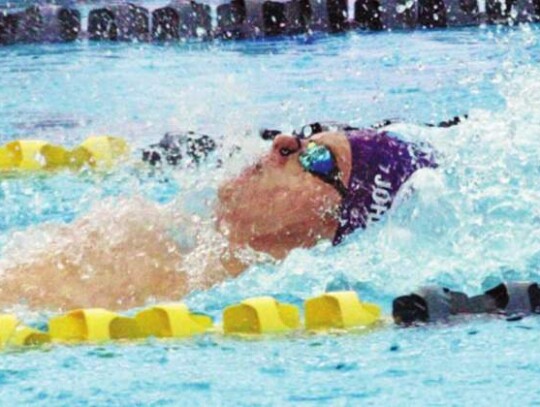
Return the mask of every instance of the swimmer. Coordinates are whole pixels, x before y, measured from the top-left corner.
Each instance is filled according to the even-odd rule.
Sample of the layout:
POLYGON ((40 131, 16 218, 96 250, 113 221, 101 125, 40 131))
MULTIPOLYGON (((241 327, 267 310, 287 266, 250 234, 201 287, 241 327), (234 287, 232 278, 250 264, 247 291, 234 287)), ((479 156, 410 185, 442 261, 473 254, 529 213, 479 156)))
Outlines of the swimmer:
POLYGON ((178 300, 192 290, 207 288, 225 279, 236 276, 254 262, 284 259, 293 248, 310 248, 325 238, 338 245, 350 234, 380 220, 391 207, 398 190, 417 169, 436 167, 432 152, 381 129, 368 128, 321 132, 313 135, 300 134, 294 135, 274 134, 270 151, 254 164, 220 186, 211 224, 194 223, 177 211, 174 204, 160 205, 137 199, 124 199, 104 201, 70 224, 44 225, 19 234, 24 242, 34 241, 33 249, 25 248, 24 252, 8 249, 0 260, 0 307, 23 303, 33 309, 63 310, 80 307, 103 307, 111 309, 125 309, 143 305, 148 301, 178 300), (193 239, 185 244, 175 237, 180 230, 193 239), (48 240, 36 245, 45 236, 48 240))

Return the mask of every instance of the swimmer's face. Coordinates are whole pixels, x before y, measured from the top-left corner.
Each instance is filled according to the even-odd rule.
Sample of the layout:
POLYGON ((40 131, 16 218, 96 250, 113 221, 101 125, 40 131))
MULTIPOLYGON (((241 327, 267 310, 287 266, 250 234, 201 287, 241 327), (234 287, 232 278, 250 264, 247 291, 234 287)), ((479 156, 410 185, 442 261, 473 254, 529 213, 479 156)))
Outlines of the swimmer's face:
MULTIPOLYGON (((279 134, 273 141, 271 150, 254 165, 247 168, 236 178, 224 183, 219 190, 218 217, 218 226, 223 233, 227 234, 232 244, 248 245, 257 250, 264 251, 281 258, 293 247, 310 247, 322 238, 332 238, 338 226, 336 214, 342 200, 336 189, 304 169, 299 162, 299 155, 306 147, 308 141, 304 140, 299 144, 294 137, 279 134)), ((343 184, 348 185, 351 166, 351 153, 349 143, 345 135, 338 133, 321 133, 308 139, 329 147, 336 159, 336 163, 341 172, 343 184)))

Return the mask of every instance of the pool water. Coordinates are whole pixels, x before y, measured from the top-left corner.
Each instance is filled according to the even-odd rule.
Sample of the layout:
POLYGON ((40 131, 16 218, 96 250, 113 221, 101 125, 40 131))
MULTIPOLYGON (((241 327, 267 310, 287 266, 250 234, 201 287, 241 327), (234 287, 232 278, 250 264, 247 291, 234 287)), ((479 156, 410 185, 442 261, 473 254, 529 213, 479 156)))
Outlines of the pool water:
MULTIPOLYGON (((393 127, 407 139, 430 141, 441 155, 439 170, 419 172, 412 181, 415 193, 395 208, 384 222, 354 235, 338 248, 323 242, 311 250, 294 250, 282 263, 253 266, 242 276, 205 291, 194 292, 185 300, 193 309, 206 312, 219 320, 222 307, 250 296, 269 295, 300 305, 304 299, 328 290, 353 289, 365 300, 378 302, 388 315, 392 299, 430 282, 475 294, 504 280, 540 280, 540 107, 539 32, 537 26, 484 27, 453 30, 366 34, 357 31, 340 35, 258 41, 175 44, 171 46, 79 42, 66 45, 24 45, 0 48, 0 142, 23 137, 42 138, 71 147, 92 133, 125 136, 135 149, 156 141, 167 130, 192 129, 222 136, 225 144, 242 146, 241 161, 251 159, 269 146, 257 138, 257 129, 264 126, 288 130, 312 120, 333 119, 363 126, 393 116, 409 121, 393 127), (471 119, 451 129, 424 128, 413 123, 441 120, 467 112, 471 119)), ((66 347, 3 353, 0 358, 0 405, 284 405, 288 404, 323 405, 540 405, 538 336, 540 319, 531 317, 511 323, 499 318, 474 317, 443 325, 404 329, 389 325, 364 333, 325 335, 294 334, 286 337, 245 340, 208 336, 182 341, 66 347)), ((77 176, 65 173, 54 176, 0 180, 0 261, 26 251, 25 232, 44 222, 69 222, 108 196, 139 195, 164 203, 179 198, 190 212, 204 215, 209 209, 202 203, 213 197, 217 183, 233 169, 207 164, 197 169, 185 169, 166 178, 145 176, 127 166, 108 176, 77 176)), ((40 326, 47 316, 20 310, 22 317, 40 326)))

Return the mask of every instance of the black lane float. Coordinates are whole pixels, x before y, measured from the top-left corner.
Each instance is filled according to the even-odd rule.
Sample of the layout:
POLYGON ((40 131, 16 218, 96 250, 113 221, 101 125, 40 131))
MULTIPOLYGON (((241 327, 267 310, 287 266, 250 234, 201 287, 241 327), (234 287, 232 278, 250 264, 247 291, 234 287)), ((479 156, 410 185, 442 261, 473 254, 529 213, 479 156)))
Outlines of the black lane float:
POLYGON ((45 5, 41 6, 35 5, 22 10, 11 12, 0 9, 0 44, 10 44, 24 42, 38 43, 45 42, 67 42, 77 40, 81 32, 81 17, 80 12, 76 9, 53 5, 45 5))
POLYGON ((231 39, 258 38, 280 35, 293 35, 315 32, 339 32, 350 29, 362 29, 375 31, 423 28, 441 28, 487 24, 508 24, 536 22, 540 20, 540 0, 482 0, 355 0, 353 16, 349 14, 347 0, 230 0, 213 7, 198 0, 174 0, 167 4, 149 7, 129 2, 110 2, 95 6, 89 12, 87 18, 81 19, 82 11, 70 5, 35 4, 27 8, 0 7, 0 45, 19 43, 66 42, 81 39, 123 41, 176 41, 190 39, 210 39, 214 38, 231 39))

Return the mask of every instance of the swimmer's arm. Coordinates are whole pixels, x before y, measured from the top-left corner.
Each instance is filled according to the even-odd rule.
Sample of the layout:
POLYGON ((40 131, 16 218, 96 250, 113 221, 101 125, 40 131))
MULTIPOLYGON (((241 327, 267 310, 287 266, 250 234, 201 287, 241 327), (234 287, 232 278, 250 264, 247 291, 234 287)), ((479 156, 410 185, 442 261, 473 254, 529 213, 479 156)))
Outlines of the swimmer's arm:
POLYGON ((73 223, 65 225, 42 225, 25 231, 24 241, 9 241, 0 266, 0 303, 3 307, 18 304, 25 304, 33 308, 66 309, 77 307, 102 307, 114 309, 126 309, 136 306, 142 306, 147 300, 180 300, 188 291, 187 279, 182 267, 184 254, 168 232, 171 220, 160 206, 139 199, 103 201, 73 223))

